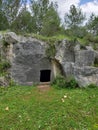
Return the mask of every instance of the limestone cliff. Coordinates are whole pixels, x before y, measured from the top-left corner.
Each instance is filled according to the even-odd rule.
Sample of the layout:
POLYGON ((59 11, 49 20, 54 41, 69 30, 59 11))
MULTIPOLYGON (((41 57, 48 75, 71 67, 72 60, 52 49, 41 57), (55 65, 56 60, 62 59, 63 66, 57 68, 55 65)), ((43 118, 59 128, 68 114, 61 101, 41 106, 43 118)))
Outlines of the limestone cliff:
POLYGON ((87 47, 81 49, 81 44, 77 43, 70 42, 66 40, 60 41, 54 44, 55 48, 55 55, 52 57, 47 56, 46 51, 48 48, 49 50, 49 44, 40 40, 38 40, 35 38, 29 37, 19 36, 12 32, 8 32, 10 33, 6 33, 2 36, 0 38, 3 39, 6 44, 7 44, 6 49, 6 59, 10 62, 11 66, 9 70, 10 77, 17 83, 23 85, 31 85, 35 83, 46 82, 53 80, 55 76, 59 73, 61 73, 65 76, 67 77, 74 76, 74 77, 77 81, 80 87, 88 85, 92 83, 98 85, 98 69, 97 67, 93 67, 95 60, 98 60, 98 52, 93 50, 93 48, 89 46, 85 46, 87 47))

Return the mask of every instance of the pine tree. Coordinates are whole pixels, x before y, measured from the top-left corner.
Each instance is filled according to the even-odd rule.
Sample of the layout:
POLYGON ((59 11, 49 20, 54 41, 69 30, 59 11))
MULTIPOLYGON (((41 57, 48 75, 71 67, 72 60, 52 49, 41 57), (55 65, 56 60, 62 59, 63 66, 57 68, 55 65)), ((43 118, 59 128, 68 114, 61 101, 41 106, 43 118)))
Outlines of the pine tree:
POLYGON ((72 28, 79 27, 82 23, 83 25, 83 22, 85 18, 85 17, 80 8, 76 8, 75 5, 71 5, 70 8, 69 13, 66 13, 65 16, 65 26, 70 27, 68 28, 72 28))
POLYGON ((51 36, 55 35, 59 33, 61 28, 60 27, 60 20, 56 7, 52 2, 50 6, 51 7, 49 7, 47 12, 43 20, 43 26, 41 32, 41 34, 47 36, 51 36))

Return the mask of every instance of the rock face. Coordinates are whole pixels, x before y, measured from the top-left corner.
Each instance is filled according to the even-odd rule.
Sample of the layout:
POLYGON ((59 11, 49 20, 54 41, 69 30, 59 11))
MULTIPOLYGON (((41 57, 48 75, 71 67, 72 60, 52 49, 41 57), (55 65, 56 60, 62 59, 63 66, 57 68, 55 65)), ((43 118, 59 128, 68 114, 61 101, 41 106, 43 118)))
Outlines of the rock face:
POLYGON ((74 76, 78 83, 80 87, 83 86, 81 87, 85 86, 84 87, 90 84, 94 84, 98 85, 98 68, 94 67, 87 66, 83 67, 74 66, 74 76))
POLYGON ((46 82, 52 80, 52 68, 51 61, 46 57, 45 53, 47 45, 47 44, 43 42, 36 39, 32 38, 19 37, 12 33, 8 33, 10 34, 5 35, 5 39, 9 44, 9 50, 7 55, 9 60, 10 60, 11 66, 10 72, 12 79, 14 79, 15 82, 22 85, 31 85, 35 83, 44 82, 46 82), (47 75, 48 75, 48 78, 44 77, 47 75))
POLYGON ((96 57, 98 60, 98 53, 94 51, 92 47, 86 47, 83 49, 79 49, 81 48, 79 44, 75 45, 76 44, 69 43, 69 44, 70 48, 66 45, 68 44, 67 43, 65 40, 61 42, 59 46, 56 47, 59 48, 57 51, 55 58, 59 61, 62 66, 65 76, 68 77, 73 76, 76 80, 78 83, 80 87, 86 86, 90 84, 94 84, 98 85, 98 68, 94 67, 93 67, 96 57), (72 48, 71 50, 69 49, 71 48, 72 48))
POLYGON ((56 53, 55 54, 54 59, 52 56, 52 59, 47 57, 46 53, 46 49, 47 49, 49 45, 46 43, 41 41, 34 38, 29 37, 17 36, 15 33, 11 32, 4 35, 5 42, 9 43, 8 44, 7 47, 6 56, 9 61, 10 61, 11 65, 11 67, 9 71, 10 73, 11 78, 14 79, 15 82, 22 85, 31 85, 35 83, 46 82, 48 82, 52 80, 56 75, 62 71, 63 71, 64 76, 68 77, 73 76, 77 81, 80 87, 88 85, 92 83, 98 85, 98 69, 97 67, 93 67, 94 63, 98 60, 98 52, 93 50, 94 49, 90 46, 84 47, 86 48, 81 48, 80 44, 78 43, 70 42, 66 40, 61 41, 55 44, 56 53))
POLYGON ((37 41, 38 40, 33 40, 33 41, 21 43, 14 45, 13 49, 14 55, 15 56, 13 61, 12 64, 12 68, 11 70, 12 74, 12 78, 13 76, 15 80, 21 84, 27 85, 35 83, 40 82, 40 74, 41 70, 51 70, 51 62, 46 58, 44 53, 45 53, 44 43, 42 43, 44 45, 42 45, 41 46, 41 42, 37 41))

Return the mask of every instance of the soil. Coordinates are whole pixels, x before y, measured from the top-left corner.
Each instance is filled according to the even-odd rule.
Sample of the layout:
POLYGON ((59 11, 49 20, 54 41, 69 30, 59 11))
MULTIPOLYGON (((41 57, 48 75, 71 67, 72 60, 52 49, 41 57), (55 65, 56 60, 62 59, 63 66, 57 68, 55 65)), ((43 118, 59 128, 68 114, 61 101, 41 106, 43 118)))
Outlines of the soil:
POLYGON ((41 91, 45 91, 50 90, 50 84, 48 83, 43 83, 45 84, 41 84, 36 87, 41 91))

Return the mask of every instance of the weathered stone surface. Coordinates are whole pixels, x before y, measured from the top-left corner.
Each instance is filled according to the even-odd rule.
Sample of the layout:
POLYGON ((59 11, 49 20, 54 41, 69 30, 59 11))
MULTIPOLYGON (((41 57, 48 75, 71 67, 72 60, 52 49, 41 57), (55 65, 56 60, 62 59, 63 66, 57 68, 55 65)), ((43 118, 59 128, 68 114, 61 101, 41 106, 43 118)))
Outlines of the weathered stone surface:
POLYGON ((66 40, 62 41, 59 45, 58 44, 56 48, 57 52, 55 58, 56 59, 58 60, 61 65, 63 69, 64 75, 67 77, 74 76, 74 77, 77 81, 80 87, 82 86, 86 86, 92 83, 98 85, 98 68, 94 67, 92 67, 94 64, 95 58, 97 58, 98 57, 98 53, 94 51, 92 47, 90 46, 85 46, 85 47, 81 49, 80 44, 76 44, 76 45, 69 43, 66 40))
POLYGON ((91 47, 93 46, 86 46, 86 49, 89 50, 93 51, 95 50, 91 47))
POLYGON ((81 51, 76 51, 75 54, 75 64, 78 66, 92 66, 94 63, 94 57, 95 59, 94 55, 94 51, 90 50, 79 50, 81 51))
POLYGON ((8 82, 5 78, 6 77, 0 77, 0 86, 5 86, 3 87, 8 86, 9 83, 8 82))
POLYGON ((47 58, 46 53, 46 49, 48 46, 48 44, 34 38, 28 37, 18 36, 14 33, 12 32, 8 32, 10 33, 6 33, 4 36, 5 41, 10 44, 7 47, 6 54, 6 58, 10 61, 11 65, 10 72, 11 77, 16 83, 24 85, 31 85, 34 83, 39 83, 40 81, 41 70, 50 70, 51 72, 51 81, 58 73, 62 73, 60 72, 63 71, 63 74, 67 77, 74 76, 78 83, 80 87, 88 85, 92 83, 98 85, 98 68, 94 67, 92 67, 95 61, 95 59, 98 59, 98 52, 93 50, 92 47, 88 46, 84 47, 81 48, 80 44, 78 43, 69 42, 66 40, 64 40, 56 44, 55 43, 56 53, 53 60, 53 56, 52 59, 47 58))
POLYGON ((9 43, 10 44, 17 43, 19 41, 19 37, 13 32, 7 32, 9 33, 5 33, 4 38, 5 42, 9 43))
POLYGON ((98 51, 94 51, 95 57, 95 59, 98 59, 98 51))
POLYGON ((59 61, 60 63, 69 62, 74 62, 75 60, 74 50, 73 47, 75 46, 66 40, 63 40, 62 42, 56 45, 56 52, 55 59, 59 61))
POLYGON ((13 46, 13 51, 14 55, 12 64, 11 73, 12 76, 17 83, 25 85, 30 85, 34 83, 39 83, 40 81, 40 72, 41 70, 45 70, 49 69, 50 70, 52 69, 51 62, 50 60, 46 58, 45 53, 46 45, 47 47, 46 43, 39 41, 36 39, 31 39, 31 41, 27 41, 22 43, 18 43, 13 46))
POLYGON ((94 84, 98 85, 98 68, 94 67, 86 66, 82 67, 74 66, 74 76, 78 83, 80 87, 83 86, 81 87, 85 86, 84 87, 88 85, 93 83, 94 84))
POLYGON ((74 76, 73 75, 74 71, 73 73, 74 70, 73 69, 74 63, 72 62, 64 62, 66 63, 62 63, 63 72, 66 77, 74 76))

